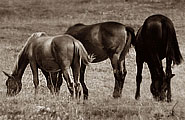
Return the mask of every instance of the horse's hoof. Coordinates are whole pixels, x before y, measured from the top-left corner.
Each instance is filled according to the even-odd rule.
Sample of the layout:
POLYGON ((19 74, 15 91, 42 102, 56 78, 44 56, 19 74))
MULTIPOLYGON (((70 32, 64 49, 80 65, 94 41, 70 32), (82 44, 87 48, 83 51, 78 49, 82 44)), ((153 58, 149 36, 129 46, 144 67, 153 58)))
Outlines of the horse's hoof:
POLYGON ((135 96, 135 99, 138 100, 140 99, 140 96, 135 96))
POLYGON ((56 92, 55 95, 58 96, 59 96, 59 92, 56 92))
POLYGON ((167 99, 168 104, 169 103, 173 101, 171 99, 167 99))
POLYGON ((121 97, 121 95, 119 94, 113 94, 113 98, 115 98, 116 99, 121 97))
POLYGON ((86 95, 84 95, 84 100, 88 100, 88 96, 86 95))

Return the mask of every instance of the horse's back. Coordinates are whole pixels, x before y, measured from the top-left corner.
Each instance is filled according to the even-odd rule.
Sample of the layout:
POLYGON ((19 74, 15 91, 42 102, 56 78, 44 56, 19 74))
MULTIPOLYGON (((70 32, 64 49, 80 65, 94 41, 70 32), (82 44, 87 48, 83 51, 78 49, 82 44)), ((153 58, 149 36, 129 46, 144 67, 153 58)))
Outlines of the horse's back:
POLYGON ((61 36, 56 36, 53 40, 51 44, 53 54, 57 61, 57 62, 61 63, 61 68, 62 66, 64 70, 65 68, 70 66, 73 60, 74 52, 74 41, 75 39, 71 36, 67 35, 63 35, 61 36))
POLYGON ((52 44, 51 44, 53 49, 53 53, 55 56, 55 57, 58 61, 58 62, 62 63, 62 66, 63 68, 68 67, 73 63, 73 64, 77 64, 80 65, 81 59, 83 63, 87 65, 89 62, 88 54, 86 50, 81 42, 77 40, 73 37, 69 35, 62 35, 64 36, 57 37, 53 39, 52 44), (60 60, 62 61, 59 61, 60 60))
POLYGON ((136 52, 139 54, 144 54, 143 57, 146 58, 150 58, 150 56, 158 56, 161 60, 168 56, 169 57, 173 60, 175 64, 180 64, 182 60, 182 57, 179 49, 178 42, 176 36, 176 34, 173 23, 172 22, 168 17, 161 15, 152 15, 146 19, 143 25, 138 31, 137 35, 136 36, 136 52))
POLYGON ((149 47, 147 49, 151 51, 151 52, 155 52, 160 54, 163 51, 165 51, 166 47, 166 39, 163 39, 164 36, 166 36, 162 33, 166 31, 163 30, 162 24, 160 20, 160 19, 150 19, 146 20, 146 23, 144 23, 144 32, 140 33, 143 34, 145 36, 144 39, 144 44, 149 47), (163 48, 164 50, 162 50, 163 48))
POLYGON ((143 52, 145 57, 149 56, 153 54, 159 55, 158 56, 162 59, 166 56, 167 40, 167 29, 163 24, 164 22, 168 22, 166 17, 162 15, 155 15, 148 17, 145 21, 143 25, 138 31, 137 35, 136 36, 136 52, 138 51, 143 52))
POLYGON ((82 29, 86 27, 86 25, 79 23, 74 25, 70 27, 69 27, 65 33, 65 34, 69 34, 73 36, 76 36, 74 35, 78 34, 78 32, 82 29))
POLYGON ((114 22, 104 22, 106 23, 102 23, 100 28, 101 36, 102 34, 102 39, 105 44, 104 45, 109 49, 116 49, 116 47, 120 45, 124 46, 124 45, 126 41, 125 36, 127 33, 126 34, 126 29, 124 25, 120 23, 114 22))
POLYGON ((100 23, 89 25, 75 25, 69 28, 66 33, 71 35, 80 41, 84 46, 89 54, 95 54, 96 58, 93 62, 97 62, 102 61, 106 59, 110 56, 116 52, 120 52, 123 48, 125 44, 126 40, 125 41, 126 33, 125 26, 120 23, 114 22, 102 22, 104 23, 100 23))
POLYGON ((31 40, 30 49, 30 53, 32 54, 29 54, 30 61, 35 61, 38 65, 38 67, 45 70, 45 71, 52 72, 60 71, 61 70, 59 65, 57 63, 54 56, 53 55, 51 45, 53 37, 51 36, 47 36, 43 37, 40 37, 32 41, 31 40))
POLYGON ((32 61, 36 61, 40 69, 41 68, 45 70, 45 71, 52 72, 60 71, 61 69, 61 67, 65 69, 66 65, 67 66, 69 67, 72 61, 73 55, 74 50, 73 39, 71 36, 67 35, 59 35, 57 36, 45 36, 39 37, 29 41, 30 42, 29 45, 29 59, 32 61))
POLYGON ((50 45, 52 41, 52 37, 51 37, 45 36, 47 37, 40 37, 33 39, 30 41, 29 42, 29 55, 31 56, 39 54, 38 53, 39 50, 41 52, 39 53, 43 53, 40 55, 45 55, 50 54, 47 52, 50 52, 50 47, 51 49, 50 45))

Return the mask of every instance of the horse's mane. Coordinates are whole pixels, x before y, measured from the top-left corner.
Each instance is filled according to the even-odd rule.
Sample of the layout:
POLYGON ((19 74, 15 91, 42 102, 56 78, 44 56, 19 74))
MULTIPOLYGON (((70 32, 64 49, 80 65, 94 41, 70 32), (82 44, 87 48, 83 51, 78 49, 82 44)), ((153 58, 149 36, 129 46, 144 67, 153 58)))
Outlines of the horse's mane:
POLYGON ((49 36, 44 32, 36 32, 38 33, 33 33, 27 40, 25 44, 22 48, 20 52, 18 53, 16 61, 14 65, 14 68, 12 72, 12 75, 16 75, 19 73, 17 73, 19 69, 19 66, 25 62, 27 49, 31 40, 44 36, 49 36))
POLYGON ((38 38, 44 36, 49 36, 44 32, 38 32, 34 33, 29 37, 27 41, 30 41, 28 40, 35 38, 33 39, 38 38))

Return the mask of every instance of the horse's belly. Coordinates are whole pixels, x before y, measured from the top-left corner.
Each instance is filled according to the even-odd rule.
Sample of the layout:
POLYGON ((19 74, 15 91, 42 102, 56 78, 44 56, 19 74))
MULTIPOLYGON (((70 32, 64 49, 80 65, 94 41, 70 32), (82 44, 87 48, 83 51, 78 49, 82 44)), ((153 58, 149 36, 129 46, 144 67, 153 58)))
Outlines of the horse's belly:
POLYGON ((96 48, 92 48, 94 49, 88 50, 86 51, 90 54, 94 54, 96 59, 93 61, 93 63, 102 61, 107 59, 108 57, 107 53, 102 49, 96 48))
POLYGON ((46 60, 42 60, 40 67, 46 71, 49 72, 57 72, 61 70, 60 66, 56 63, 54 59, 44 59, 46 60))
POLYGON ((95 53, 95 58, 96 58, 93 62, 93 63, 98 62, 100 62, 106 60, 108 58, 107 54, 97 55, 95 53))

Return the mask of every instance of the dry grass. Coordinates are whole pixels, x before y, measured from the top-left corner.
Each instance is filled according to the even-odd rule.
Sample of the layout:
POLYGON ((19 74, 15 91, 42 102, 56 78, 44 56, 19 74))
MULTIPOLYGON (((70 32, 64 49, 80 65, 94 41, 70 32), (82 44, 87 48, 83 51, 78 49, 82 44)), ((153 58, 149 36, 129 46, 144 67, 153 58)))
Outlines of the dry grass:
MULTIPOLYGON (((141 100, 137 101, 134 99, 135 91, 135 74, 136 70, 135 59, 135 50, 132 48, 127 56, 126 63, 128 72, 125 83, 121 99, 113 99, 112 95, 114 84, 114 79, 111 66, 109 60, 95 64, 91 64, 87 69, 85 76, 86 83, 89 89, 89 100, 84 103, 82 101, 78 102, 69 98, 69 94, 65 82, 64 83, 59 97, 51 96, 46 86, 46 81, 42 74, 40 74, 40 85, 39 94, 35 100, 34 95, 34 87, 32 81, 32 74, 29 67, 26 70, 22 79, 23 87, 22 91, 16 97, 6 97, 6 88, 5 83, 6 77, 1 72, 0 85, 0 120, 8 119, 17 120, 23 119, 24 120, 47 120, 97 120, 149 120, 147 119, 157 120, 161 119, 168 120, 181 120, 185 119, 185 109, 184 105, 185 93, 184 71, 185 71, 184 63, 179 66, 174 66, 173 71, 176 75, 172 81, 172 103, 163 103, 154 101, 149 91, 149 86, 151 82, 149 72, 146 65, 144 66, 143 77, 143 81, 141 87, 141 100), (174 108, 174 106, 177 101, 179 102, 174 108)), ((79 22, 87 24, 113 20, 133 27, 137 31, 145 19, 150 15, 157 13, 163 14, 171 18, 174 23, 176 30, 180 48, 184 57, 185 57, 185 45, 184 41, 185 37, 185 20, 184 1, 180 0, 171 1, 163 0, 124 0, 126 1, 118 0, 113 1, 111 0, 30 0, 0 0, 0 70, 11 72, 15 60, 18 53, 24 44, 29 35, 38 31, 44 31, 51 35, 63 34, 68 27, 79 22)))

